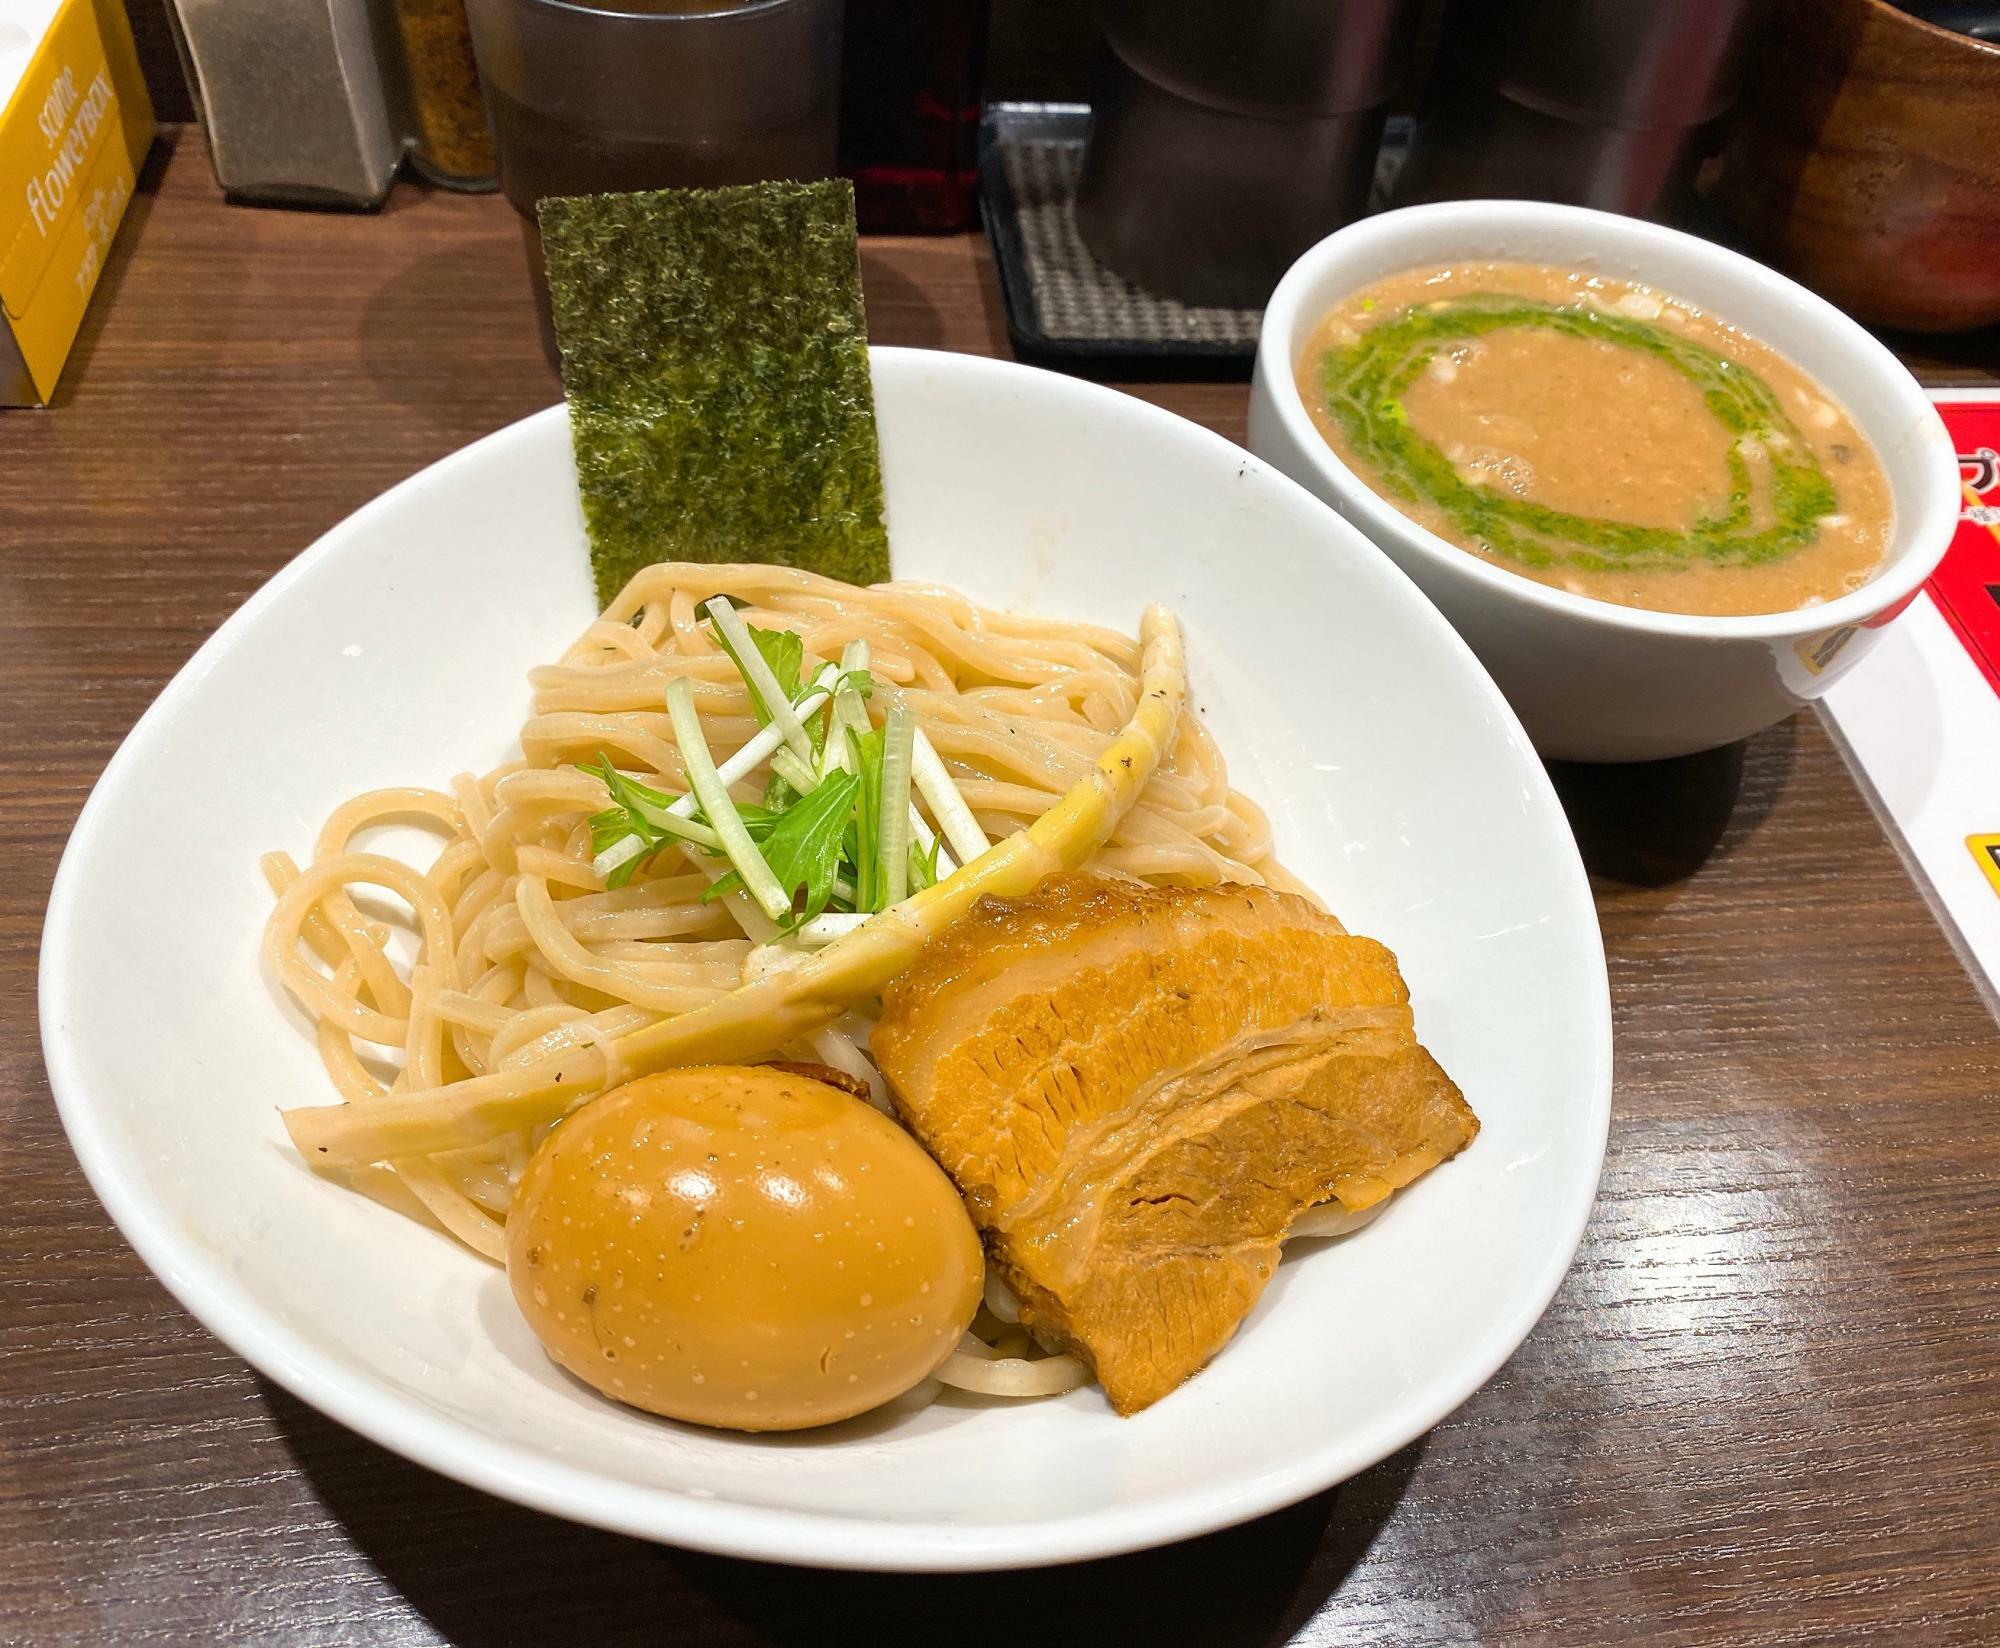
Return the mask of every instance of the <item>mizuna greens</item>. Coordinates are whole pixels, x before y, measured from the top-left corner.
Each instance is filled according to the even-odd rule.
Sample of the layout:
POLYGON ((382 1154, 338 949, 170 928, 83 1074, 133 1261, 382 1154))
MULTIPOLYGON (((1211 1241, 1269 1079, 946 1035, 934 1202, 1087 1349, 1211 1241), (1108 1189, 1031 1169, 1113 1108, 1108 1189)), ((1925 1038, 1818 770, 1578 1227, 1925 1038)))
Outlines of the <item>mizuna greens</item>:
POLYGON ((957 867, 914 803, 919 793, 968 860, 986 850, 986 839, 937 755, 922 737, 909 710, 891 702, 881 728, 872 725, 862 704, 878 692, 863 643, 809 673, 797 633, 747 626, 726 600, 704 602, 710 637, 738 668, 761 731, 720 765, 713 759, 687 680, 678 678, 667 687, 666 706, 689 778, 689 792, 672 796, 620 771, 603 751, 579 768, 604 784, 610 804, 589 819, 595 868, 611 889, 626 886, 638 869, 668 844, 686 843, 729 864, 704 894, 704 902, 742 892, 783 935, 812 946, 839 936, 847 922, 817 924, 822 916, 865 916, 888 908, 957 867), (728 787, 767 760, 773 769, 762 806, 734 801, 728 787))

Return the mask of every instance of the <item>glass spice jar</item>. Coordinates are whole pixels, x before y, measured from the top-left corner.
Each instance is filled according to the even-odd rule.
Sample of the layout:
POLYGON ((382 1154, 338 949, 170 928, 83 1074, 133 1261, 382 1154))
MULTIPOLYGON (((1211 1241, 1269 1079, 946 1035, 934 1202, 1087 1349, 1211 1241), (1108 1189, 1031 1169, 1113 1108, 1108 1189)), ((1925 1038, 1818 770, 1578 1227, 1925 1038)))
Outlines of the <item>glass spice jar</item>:
POLYGON ((434 183, 457 190, 482 191, 498 187, 495 152, 475 66, 464 0, 394 0, 394 11, 406 68, 415 136, 410 158, 419 173, 434 183))

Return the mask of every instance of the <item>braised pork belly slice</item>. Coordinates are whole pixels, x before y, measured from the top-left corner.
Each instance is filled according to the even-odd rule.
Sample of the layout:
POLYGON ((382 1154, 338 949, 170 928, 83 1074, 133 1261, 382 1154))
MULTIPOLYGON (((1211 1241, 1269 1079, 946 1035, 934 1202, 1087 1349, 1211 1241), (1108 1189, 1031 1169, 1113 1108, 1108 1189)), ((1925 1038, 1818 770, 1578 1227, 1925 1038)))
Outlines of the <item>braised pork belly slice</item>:
POLYGON ((1305 1209, 1334 1199, 1357 1212, 1415 1179, 1471 1142, 1479 1123, 1454 1085, 1416 1040, 1408 995, 1391 952, 1355 935, 1303 898, 1247 886, 1168 888, 1067 874, 1016 900, 983 899, 891 986, 871 1045, 902 1115, 956 1182, 1031 1327, 1089 1362, 1118 1412, 1136 1412, 1175 1388, 1220 1350, 1268 1284, 1290 1225, 1305 1209))

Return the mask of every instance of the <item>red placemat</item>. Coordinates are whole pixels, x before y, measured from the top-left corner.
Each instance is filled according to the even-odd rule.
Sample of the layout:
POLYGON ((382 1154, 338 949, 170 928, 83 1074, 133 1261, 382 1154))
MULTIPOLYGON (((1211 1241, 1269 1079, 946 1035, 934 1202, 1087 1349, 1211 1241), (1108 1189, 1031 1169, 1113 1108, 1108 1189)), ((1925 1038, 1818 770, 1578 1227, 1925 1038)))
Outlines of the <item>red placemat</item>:
POLYGON ((1938 607, 1996 693, 2000 693, 2000 395, 1992 399, 1941 402, 1940 411, 1954 439, 1966 501, 1953 546, 1927 586, 1938 607))
POLYGON ((1877 647, 1830 687, 1820 704, 1824 719, 1916 881, 1990 1002, 2000 1014, 2000 391, 1936 391, 1933 396, 1958 456, 1964 499, 1953 544, 1920 595, 1888 625, 1877 647))

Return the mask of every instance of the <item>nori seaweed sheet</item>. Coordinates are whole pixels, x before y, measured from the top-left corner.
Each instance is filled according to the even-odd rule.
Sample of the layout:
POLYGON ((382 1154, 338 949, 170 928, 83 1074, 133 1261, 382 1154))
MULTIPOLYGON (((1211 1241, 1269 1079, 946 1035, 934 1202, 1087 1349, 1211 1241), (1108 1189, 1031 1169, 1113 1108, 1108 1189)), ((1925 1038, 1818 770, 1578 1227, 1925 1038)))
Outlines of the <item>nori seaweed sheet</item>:
POLYGON ((537 208, 598 598, 607 603, 637 570, 660 560, 779 562, 863 585, 887 578, 889 563, 851 184, 835 181, 545 198, 537 208))

